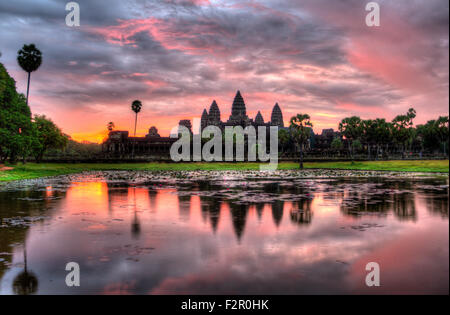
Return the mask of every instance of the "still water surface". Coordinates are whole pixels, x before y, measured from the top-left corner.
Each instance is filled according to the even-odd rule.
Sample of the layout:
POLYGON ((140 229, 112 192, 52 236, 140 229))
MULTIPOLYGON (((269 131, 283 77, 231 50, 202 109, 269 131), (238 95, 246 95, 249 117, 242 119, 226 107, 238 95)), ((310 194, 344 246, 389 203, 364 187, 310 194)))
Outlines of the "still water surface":
POLYGON ((32 187, 9 188, 0 192, 0 294, 7 294, 80 294, 274 294, 443 293, 448 294, 449 275, 448 179, 396 179, 392 178, 342 179, 313 179, 242 181, 234 180, 185 182, 176 184, 109 182, 98 176, 81 175, 68 181, 49 180, 32 187), (381 286, 377 288, 365 286, 366 263, 374 261, 381 267, 381 286), (81 287, 67 287, 65 265, 71 261, 79 263, 81 270, 81 287))

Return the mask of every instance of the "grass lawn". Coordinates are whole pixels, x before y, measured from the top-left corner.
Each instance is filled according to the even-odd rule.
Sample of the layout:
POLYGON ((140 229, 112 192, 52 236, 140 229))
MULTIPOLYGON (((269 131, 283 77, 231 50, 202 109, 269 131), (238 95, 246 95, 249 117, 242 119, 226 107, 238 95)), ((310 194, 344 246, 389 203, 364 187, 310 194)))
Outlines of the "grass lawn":
POLYGON ((350 162, 315 162, 307 163, 306 168, 317 168, 336 169, 359 170, 388 171, 422 172, 442 172, 449 173, 449 160, 393 160, 391 161, 372 161, 354 162, 353 164, 350 162))
MULTIPOLYGON (((258 170, 260 163, 240 162, 242 163, 214 163, 200 162, 198 163, 141 163, 107 164, 89 164, 85 163, 73 164, 45 163, 41 164, 29 163, 25 165, 20 164, 13 166, 13 170, 8 170, 0 171, 0 182, 24 179, 40 178, 41 177, 67 174, 78 173, 84 171, 107 170, 143 170, 154 171, 173 170, 177 171, 188 170, 258 170)), ((350 163, 352 162, 306 162, 303 167, 310 169, 337 169, 360 170, 395 171, 428 172, 449 172, 449 160, 433 160, 403 161, 369 161, 350 163)), ((298 169, 298 164, 291 162, 283 162, 278 164, 278 169, 298 169)))

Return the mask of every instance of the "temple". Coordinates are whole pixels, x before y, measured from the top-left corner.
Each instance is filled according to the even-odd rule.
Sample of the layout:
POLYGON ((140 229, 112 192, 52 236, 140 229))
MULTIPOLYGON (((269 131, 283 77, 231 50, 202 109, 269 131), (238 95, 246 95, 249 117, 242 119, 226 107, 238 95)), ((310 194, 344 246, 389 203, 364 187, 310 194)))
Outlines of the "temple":
MULTIPOLYGON (((103 153, 112 157, 121 158, 140 156, 153 156, 159 158, 168 157, 171 145, 177 140, 176 138, 166 137, 162 137, 160 136, 156 127, 150 127, 148 134, 144 137, 130 137, 128 131, 111 131, 102 146, 103 148, 103 153)), ((190 120, 189 122, 188 129, 190 125, 190 120)))
MULTIPOLYGON (((160 159, 169 158, 170 148, 177 138, 160 136, 156 127, 150 127, 147 136, 141 137, 130 137, 128 131, 111 131, 103 144, 103 153, 111 157, 121 158, 132 157, 147 157, 151 156, 160 159)), ((283 115, 278 103, 274 105, 271 116, 271 120, 266 123, 260 111, 259 110, 254 120, 248 117, 246 109, 246 104, 239 90, 237 91, 232 104, 231 114, 227 121, 222 121, 220 109, 215 99, 211 104, 208 112, 205 107, 201 116, 201 122, 200 126, 202 130, 208 126, 217 126, 222 130, 227 126, 241 126, 245 128, 247 126, 277 126, 284 129, 283 115)), ((192 125, 190 119, 179 120, 179 126, 184 126, 192 133, 192 125)))
POLYGON ((213 125, 223 129, 227 126, 240 126, 244 127, 252 125, 253 126, 276 126, 284 128, 283 115, 278 103, 275 104, 273 108, 270 121, 264 124, 264 118, 259 110, 254 120, 248 117, 246 110, 246 104, 239 90, 237 91, 232 104, 231 114, 227 121, 222 122, 221 120, 219 107, 216 101, 214 100, 211 105, 208 112, 205 107, 201 116, 201 128, 203 129, 207 126, 213 125))

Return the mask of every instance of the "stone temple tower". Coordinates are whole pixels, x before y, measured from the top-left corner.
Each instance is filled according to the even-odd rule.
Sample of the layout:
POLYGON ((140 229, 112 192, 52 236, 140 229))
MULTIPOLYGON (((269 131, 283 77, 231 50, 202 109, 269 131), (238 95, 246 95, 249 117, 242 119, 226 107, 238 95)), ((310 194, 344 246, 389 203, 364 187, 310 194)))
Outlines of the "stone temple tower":
POLYGON ((232 104, 232 112, 230 117, 228 121, 228 123, 240 124, 244 124, 248 123, 249 119, 246 113, 246 108, 244 100, 239 90, 238 90, 232 104))
POLYGON ((258 125, 264 125, 264 120, 260 112, 259 110, 255 118, 255 124, 258 125))
POLYGON ((238 90, 236 95, 235 96, 232 106, 232 116, 246 116, 246 108, 245 103, 242 96, 241 95, 240 91, 238 90))
POLYGON ((208 125, 208 121, 209 117, 207 112, 206 109, 204 109, 201 117, 201 130, 205 129, 208 125))
POLYGON ((271 123, 269 123, 273 126, 284 127, 282 112, 277 102, 273 108, 271 116, 271 123))
POLYGON ((221 123, 220 115, 220 111, 218 106, 215 100, 214 100, 211 105, 209 110, 208 119, 208 125, 210 125, 219 126, 221 123))

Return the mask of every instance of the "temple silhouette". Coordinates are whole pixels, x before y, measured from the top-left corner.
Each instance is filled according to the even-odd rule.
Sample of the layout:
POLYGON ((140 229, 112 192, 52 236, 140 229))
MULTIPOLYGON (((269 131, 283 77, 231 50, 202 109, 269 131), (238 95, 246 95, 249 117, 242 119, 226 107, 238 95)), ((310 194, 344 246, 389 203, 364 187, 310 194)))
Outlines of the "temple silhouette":
MULTIPOLYGON (((152 126, 149 130, 148 134, 143 137, 130 137, 128 131, 111 131, 108 136, 107 140, 103 143, 103 153, 118 157, 135 156, 153 156, 157 158, 169 157, 170 149, 171 145, 177 140, 177 137, 161 137, 156 127, 152 126)), ((246 104, 239 90, 238 90, 233 101, 231 114, 227 121, 222 121, 219 106, 214 99, 208 110, 204 109, 201 118, 201 131, 208 126, 217 126, 223 131, 226 126, 241 126, 245 128, 247 126, 252 126, 256 127, 261 126, 277 126, 284 129, 283 115, 280 107, 277 102, 273 107, 270 120, 266 124, 260 110, 254 119, 249 118, 246 111, 246 104)), ((192 132, 192 124, 189 119, 179 120, 179 126, 184 126, 192 132)))
POLYGON ((240 126, 244 127, 252 125, 253 126, 276 126, 284 128, 283 115, 278 103, 275 104, 273 108, 270 122, 265 123, 262 115, 259 110, 254 120, 247 116, 245 102, 239 90, 238 90, 234 98, 232 105, 232 111, 230 117, 226 122, 222 122, 219 106, 215 100, 212 103, 210 107, 209 112, 204 108, 201 118, 201 128, 203 129, 208 126, 217 126, 223 130, 226 126, 240 126))
MULTIPOLYGON (((110 132, 107 139, 102 144, 103 157, 116 159, 137 158, 148 160, 170 160, 170 148, 172 144, 178 140, 178 135, 172 135, 172 137, 161 137, 156 127, 152 126, 144 137, 134 137, 130 136, 128 131, 115 130, 110 132)), ((200 132, 208 126, 215 126, 224 131, 225 127, 232 126, 230 127, 240 126, 244 128, 248 126, 254 126, 257 132, 260 125, 265 127, 276 126, 280 129, 290 129, 284 125, 283 114, 281 108, 278 103, 273 106, 270 119, 266 123, 260 111, 258 111, 254 119, 250 118, 247 114, 246 105, 240 91, 238 90, 232 103, 231 114, 227 120, 222 121, 220 108, 216 101, 213 99, 208 111, 205 107, 201 115, 200 128, 200 132)), ((317 156, 326 155, 331 146, 331 142, 336 138, 346 141, 340 133, 331 129, 323 129, 321 134, 316 134, 311 131, 311 137, 308 144, 309 154, 317 156)), ((193 133, 191 120, 187 119, 179 120, 178 126, 183 126, 193 133)), ((287 144, 289 154, 295 156, 297 151, 295 143, 291 142, 287 144)), ((198 134, 198 129, 193 132, 198 134)), ((265 130, 269 132, 269 127, 265 130)))

